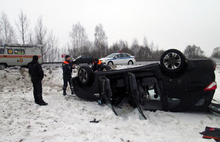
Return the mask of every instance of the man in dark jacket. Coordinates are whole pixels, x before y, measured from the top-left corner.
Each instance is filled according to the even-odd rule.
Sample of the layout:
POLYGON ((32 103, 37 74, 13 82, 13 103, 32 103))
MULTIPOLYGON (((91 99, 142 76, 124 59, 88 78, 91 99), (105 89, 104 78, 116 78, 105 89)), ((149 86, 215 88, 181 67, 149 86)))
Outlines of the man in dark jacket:
POLYGON ((44 76, 44 73, 41 66, 38 62, 38 56, 34 55, 33 58, 33 59, 28 65, 29 69, 29 73, 31 76, 31 80, 33 84, 33 92, 36 105, 37 104, 42 106, 43 105, 49 105, 45 102, 44 101, 42 97, 42 84, 41 82, 44 76))
POLYGON ((93 63, 92 70, 94 72, 96 72, 100 70, 103 65, 103 63, 99 60, 96 58, 95 58, 93 63))
POLYGON ((73 87, 71 83, 71 79, 72 69, 76 68, 75 67, 75 63, 74 65, 73 62, 70 61, 71 59, 69 55, 67 55, 65 56, 65 60, 62 64, 63 70, 63 83, 64 81, 63 88, 63 94, 64 96, 67 95, 66 90, 68 83, 68 81, 71 89, 71 94, 74 94, 73 89, 73 87))

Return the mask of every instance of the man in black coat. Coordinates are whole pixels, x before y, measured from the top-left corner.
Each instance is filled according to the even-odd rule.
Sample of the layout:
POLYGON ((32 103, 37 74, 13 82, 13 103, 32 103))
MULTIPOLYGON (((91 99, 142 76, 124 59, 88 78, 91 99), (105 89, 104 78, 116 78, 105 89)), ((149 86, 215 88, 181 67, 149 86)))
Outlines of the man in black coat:
POLYGON ((101 68, 103 65, 103 64, 99 59, 95 58, 93 63, 92 70, 94 72, 98 72, 101 68))
POLYGON ((63 88, 63 94, 64 96, 67 95, 66 90, 68 83, 69 83, 71 91, 71 94, 74 94, 73 89, 73 87, 71 81, 72 69, 76 68, 75 67, 75 65, 72 61, 71 63, 71 59, 69 55, 67 55, 65 56, 65 60, 62 64, 63 72, 63 83, 64 81, 63 88))
POLYGON ((44 105, 49 105, 45 102, 44 101, 42 97, 42 84, 41 82, 44 76, 44 73, 41 66, 38 62, 38 56, 34 55, 33 58, 33 59, 28 65, 29 69, 29 73, 31 76, 31 80, 33 84, 33 92, 36 105, 37 104, 41 106, 44 105))

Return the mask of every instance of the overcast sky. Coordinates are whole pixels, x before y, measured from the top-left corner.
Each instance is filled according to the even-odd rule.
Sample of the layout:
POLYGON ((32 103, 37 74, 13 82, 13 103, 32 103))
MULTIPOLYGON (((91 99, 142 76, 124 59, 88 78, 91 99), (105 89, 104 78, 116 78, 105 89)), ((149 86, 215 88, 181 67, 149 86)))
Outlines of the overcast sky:
POLYGON ((220 47, 220 0, 0 0, 0 12, 4 12, 7 14, 10 21, 15 28, 15 22, 18 18, 19 11, 22 10, 31 22, 31 27, 34 27, 39 16, 42 15, 44 24, 48 30, 53 30, 54 33, 59 39, 60 46, 63 46, 70 41, 69 34, 72 28, 72 25, 80 22, 82 26, 86 29, 86 33, 88 34, 89 40, 94 41, 94 36, 95 26, 101 23, 107 36, 109 45, 112 45, 112 43, 120 40, 127 40, 130 46, 134 38, 137 38, 139 44, 143 44, 143 39, 145 35, 149 44, 153 42, 156 45, 158 45, 159 49, 177 48, 183 52, 187 45, 193 45, 200 46, 207 56, 210 56, 214 47, 220 47))

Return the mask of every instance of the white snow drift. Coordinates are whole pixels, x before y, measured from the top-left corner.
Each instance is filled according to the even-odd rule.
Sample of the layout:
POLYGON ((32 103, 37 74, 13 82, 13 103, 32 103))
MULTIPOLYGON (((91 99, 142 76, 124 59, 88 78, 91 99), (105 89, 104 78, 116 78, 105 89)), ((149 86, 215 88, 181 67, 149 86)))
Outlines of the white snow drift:
MULTIPOLYGON (((175 141, 176 142, 202 142, 215 141, 203 139, 199 132, 203 132, 206 126, 220 127, 220 120, 218 116, 207 113, 178 113, 159 111, 154 112, 146 111, 143 111, 148 120, 143 120, 136 109, 129 107, 125 108, 122 110, 117 109, 119 116, 115 116, 111 109, 107 105, 101 106, 94 102, 89 102, 82 100, 75 96, 62 96, 62 71, 61 67, 44 67, 45 77, 43 80, 43 99, 50 104, 47 106, 39 106, 34 103, 32 85, 27 69, 13 68, 9 68, 4 70, 0 70, 0 141, 3 142, 82 142, 158 142, 162 141, 167 142, 175 141), (94 119, 101 120, 99 123, 89 123, 94 119)), ((220 81, 220 69, 217 67, 216 74, 216 79, 219 84, 220 81)), ((215 94, 215 99, 220 101, 220 89, 218 89, 215 94)), ((126 68, 126 66, 120 66, 120 68, 126 68)), ((75 76, 76 72, 72 75, 75 76)))

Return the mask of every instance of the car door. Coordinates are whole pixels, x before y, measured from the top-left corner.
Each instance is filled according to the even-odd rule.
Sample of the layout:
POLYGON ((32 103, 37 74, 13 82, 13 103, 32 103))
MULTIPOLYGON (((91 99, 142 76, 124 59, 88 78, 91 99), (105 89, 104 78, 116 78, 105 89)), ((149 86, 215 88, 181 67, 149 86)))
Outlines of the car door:
POLYGON ((116 64, 123 64, 124 60, 123 62, 123 56, 120 52, 120 54, 118 54, 115 56, 114 57, 113 63, 116 64))
POLYGON ((25 50, 23 49, 14 49, 14 54, 16 58, 16 65, 22 66, 23 65, 27 65, 28 64, 27 60, 24 59, 26 58, 23 58, 25 54, 25 50))
POLYGON ((123 52, 123 57, 124 61, 123 59, 123 64, 128 64, 129 60, 131 60, 130 56, 128 54, 124 53, 123 52))

